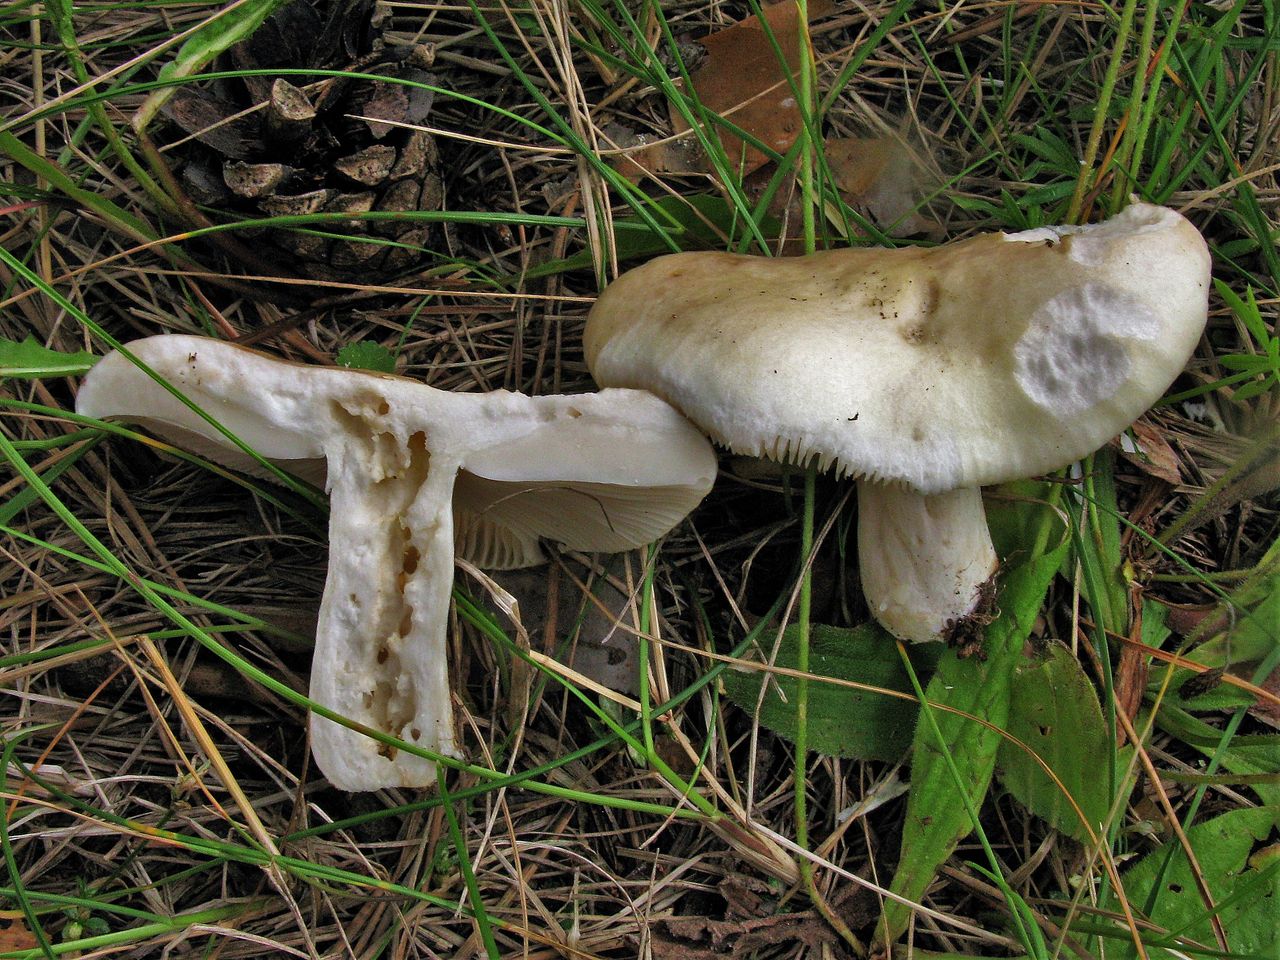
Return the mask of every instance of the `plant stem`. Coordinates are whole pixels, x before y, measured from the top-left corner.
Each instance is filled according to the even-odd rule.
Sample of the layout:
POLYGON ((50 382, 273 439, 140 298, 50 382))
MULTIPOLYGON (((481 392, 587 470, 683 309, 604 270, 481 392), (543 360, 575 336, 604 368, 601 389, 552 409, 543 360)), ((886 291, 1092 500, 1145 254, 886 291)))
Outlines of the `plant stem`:
MULTIPOLYGON (((808 850, 807 819, 807 724, 810 618, 812 588, 812 572, 811 555, 813 547, 814 517, 814 505, 816 486, 816 461, 811 461, 805 471, 804 502, 801 529, 801 556, 802 568, 797 607, 797 629, 798 633, 796 710, 797 728, 795 741, 794 800, 797 844, 808 850)), ((801 873, 809 887, 813 886, 812 865, 806 858, 800 861, 801 873)))
POLYGON ((1112 53, 1096 104, 1093 122, 1090 131, 1075 188, 1066 217, 1066 223, 1076 223, 1084 215, 1086 194, 1094 183, 1095 166, 1100 148, 1109 109, 1135 16, 1136 0, 1127 0, 1120 14, 1120 19, 1112 46, 1112 53))

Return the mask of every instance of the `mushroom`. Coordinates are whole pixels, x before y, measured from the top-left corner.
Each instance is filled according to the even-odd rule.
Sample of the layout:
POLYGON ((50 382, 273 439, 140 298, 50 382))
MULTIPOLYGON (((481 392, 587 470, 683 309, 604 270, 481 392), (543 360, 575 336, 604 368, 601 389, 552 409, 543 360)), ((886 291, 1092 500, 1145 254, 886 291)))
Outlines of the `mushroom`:
POLYGON ((982 618, 997 560, 986 524, 979 487, 1052 471, 1094 450, 1138 417, 1170 384, 1191 355, 1206 322, 1210 259, 1205 242, 1185 217, 1162 207, 1137 202, 1105 223, 981 235, 931 248, 845 249, 780 260, 703 251, 664 256, 628 272, 607 288, 589 314, 584 339, 588 366, 600 385, 645 388, 668 400, 717 441, 737 453, 828 467, 858 480, 860 573, 870 610, 893 634, 905 640, 962 639, 982 618))
MULTIPOLYGON (((446 636, 455 552, 480 567, 515 568, 542 560, 541 537, 584 551, 620 551, 648 543, 674 527, 703 497, 715 479, 715 454, 706 439, 666 403, 640 390, 608 390, 592 395, 531 397, 509 392, 470 394, 444 392, 405 378, 292 363, 211 339, 170 334, 136 341, 102 359, 85 378, 76 400, 79 413, 98 418, 125 418, 142 424, 179 446, 202 452, 229 466, 263 474, 263 465, 183 400, 189 400, 238 439, 284 469, 327 486, 331 498, 329 567, 320 610, 310 688, 313 701, 353 721, 441 756, 459 757, 448 678, 446 636)), ((313 715, 311 737, 316 764, 334 785, 347 791, 435 784, 434 761, 377 741, 332 720, 313 715)))

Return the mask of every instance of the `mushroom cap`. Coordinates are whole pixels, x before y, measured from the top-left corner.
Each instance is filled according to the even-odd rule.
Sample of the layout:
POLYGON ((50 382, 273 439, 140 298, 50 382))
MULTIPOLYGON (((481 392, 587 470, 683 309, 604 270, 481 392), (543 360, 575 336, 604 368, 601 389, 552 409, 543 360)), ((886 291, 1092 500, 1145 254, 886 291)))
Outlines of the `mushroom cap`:
MULTIPOLYGON (((530 565, 544 559, 538 540, 545 538, 577 550, 614 552, 649 543, 678 523, 705 495, 715 478, 715 455, 703 436, 670 406, 647 392, 622 389, 577 396, 530 397, 505 391, 482 394, 451 394, 405 378, 355 370, 297 364, 224 342, 185 335, 165 335, 135 341, 124 348, 264 458, 316 485, 326 485, 325 461, 335 437, 355 433, 367 436, 368 457, 385 459, 389 476, 401 467, 399 448, 420 432, 427 452, 458 472, 454 500, 457 554, 483 568, 504 569, 530 565)), ((103 358, 83 380, 76 409, 86 416, 123 418, 145 426, 174 443, 234 469, 269 477, 261 464, 118 350, 103 358)))
POLYGON ((588 366, 599 384, 653 390, 733 452, 820 465, 864 479, 903 482, 925 493, 996 483, 1053 470, 1099 447, 1140 415, 1173 381, 1194 349, 1206 322, 1210 259, 1204 239, 1184 217, 1165 208, 1137 202, 1104 224, 987 234, 932 248, 846 249, 778 259, 703 252, 667 255, 628 272, 607 288, 589 314, 584 337, 588 366))

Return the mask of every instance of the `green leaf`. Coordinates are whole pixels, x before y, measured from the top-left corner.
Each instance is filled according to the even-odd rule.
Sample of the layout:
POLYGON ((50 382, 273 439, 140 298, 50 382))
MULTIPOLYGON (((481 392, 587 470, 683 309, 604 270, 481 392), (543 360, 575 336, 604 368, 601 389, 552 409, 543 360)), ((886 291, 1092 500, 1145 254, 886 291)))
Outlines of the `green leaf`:
MULTIPOLYGON (((198 28, 183 42, 174 58, 163 66, 159 73, 159 80, 166 81, 191 77, 234 44, 248 37, 276 10, 290 0, 243 0, 237 4, 230 4, 221 12, 211 14, 211 19, 198 28)), ((138 110, 133 121, 137 130, 145 130, 153 116, 173 94, 177 87, 170 86, 153 91, 138 110)))
POLYGON ((383 373, 395 373, 396 358, 387 348, 374 341, 366 340, 345 345, 338 351, 335 360, 341 366, 383 373))
POLYGON ((1220 364, 1226 369, 1245 371, 1255 373, 1267 373, 1270 368, 1270 360, 1266 357, 1256 355, 1228 354, 1218 358, 1220 364))
MULTIPOLYGON (((869 691, 819 682, 823 676, 908 693, 911 688, 893 638, 877 624, 867 623, 853 629, 811 624, 809 670, 819 679, 808 682, 808 748, 823 754, 864 759, 898 761, 908 752, 918 712, 917 702, 869 691)), ((758 717, 760 724, 794 743, 796 732, 797 679, 786 675, 770 675, 764 699, 760 701, 760 688, 768 675, 761 671, 727 669, 721 676, 727 698, 758 717)), ((797 662, 799 630, 793 625, 784 630, 773 665, 795 669, 797 662)), ((939 644, 926 644, 911 650, 918 673, 931 673, 942 650, 939 644)))
POLYGON ((71 376, 82 374, 92 367, 99 357, 84 351, 71 354, 49 350, 29 335, 21 343, 0 337, 0 378, 11 377, 26 379, 37 379, 46 377, 71 376))
POLYGON ((1087 599, 1102 627, 1113 632, 1123 633, 1127 631, 1127 590, 1123 574, 1124 557, 1121 545, 1121 536, 1113 454, 1104 448, 1085 461, 1088 468, 1084 481, 1087 525, 1078 545, 1078 558, 1083 568, 1087 599))
POLYGON ((1076 659, 1065 647, 1054 643, 1039 662, 1026 662, 1015 668, 1008 732, 1028 746, 1053 772, 1063 786, 1056 784, 1029 753, 1009 741, 1001 741, 997 757, 997 773, 1003 785, 1023 806, 1061 832, 1085 843, 1091 839, 1063 791, 1073 798, 1096 833, 1108 814, 1112 799, 1107 790, 1107 778, 1098 775, 1097 762, 1109 755, 1109 734, 1095 689, 1076 659))
MULTIPOLYGON (((989 505, 988 516, 997 550, 1006 562, 998 599, 1000 615, 986 630, 983 658, 959 659, 952 649, 943 655, 926 692, 943 739, 960 773, 962 783, 957 785, 927 724, 919 724, 915 733, 911 788, 904 825, 900 860, 889 889, 901 896, 917 902, 957 843, 972 830, 972 822, 956 791, 963 789, 978 808, 989 787, 1002 737, 998 731, 1008 723, 1013 672, 1022 661, 1024 644, 1035 622, 1048 587, 1068 547, 1057 512, 1034 498, 1049 499, 1048 485, 1024 484, 1008 488, 1018 499, 989 505), (951 709, 974 716, 992 726, 975 722, 951 709)), ((909 924, 910 908, 895 901, 886 901, 878 938, 883 945, 896 941, 909 924)))
POLYGON ((1245 299, 1240 298, 1223 280, 1215 278, 1213 282, 1216 290, 1233 313, 1247 329, 1260 346, 1266 347, 1273 340, 1260 311, 1251 285, 1247 285, 1245 299))
MULTIPOLYGON (((1233 957, 1273 958, 1280 955, 1280 863, 1273 858, 1260 857, 1256 865, 1249 864, 1254 847, 1267 839, 1274 816, 1262 808, 1240 808, 1189 828, 1186 833, 1216 907, 1233 957)), ((1174 840, 1147 855, 1120 877, 1130 904, 1165 932, 1217 949, 1207 909, 1192 874, 1185 852, 1174 840)), ((1189 955, 1156 945, 1169 940, 1158 932, 1145 931, 1143 935, 1151 960, 1168 960, 1189 955)), ((1127 930, 1119 930, 1106 955, 1113 960, 1128 960, 1137 954, 1127 930)), ((1102 908, 1119 911, 1114 893, 1102 908)))

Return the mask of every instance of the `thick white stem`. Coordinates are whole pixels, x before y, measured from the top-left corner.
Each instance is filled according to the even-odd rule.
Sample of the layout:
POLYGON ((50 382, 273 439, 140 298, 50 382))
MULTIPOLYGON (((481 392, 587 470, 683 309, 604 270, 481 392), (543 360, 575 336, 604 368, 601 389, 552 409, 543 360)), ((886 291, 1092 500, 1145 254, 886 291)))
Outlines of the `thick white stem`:
MULTIPOLYGON (((451 499, 458 463, 429 456, 421 433, 396 449, 406 453, 403 463, 387 474, 386 458, 370 457, 366 443, 347 443, 329 455, 331 513, 329 570, 320 611, 310 693, 316 702, 366 726, 441 755, 457 756, 448 672, 447 629, 454 554, 451 499)), ((402 751, 318 715, 312 721, 312 748, 318 764, 335 787, 356 791, 390 786, 422 787, 436 784, 435 763, 402 751)))
POLYGON ((990 537, 979 488, 963 488, 928 497, 900 484, 859 482, 859 569, 864 593, 873 616, 895 636, 907 641, 922 642, 949 638, 974 617, 981 615, 998 562, 990 537))

